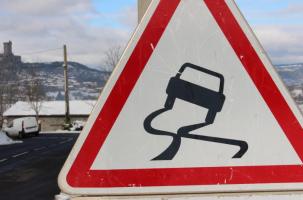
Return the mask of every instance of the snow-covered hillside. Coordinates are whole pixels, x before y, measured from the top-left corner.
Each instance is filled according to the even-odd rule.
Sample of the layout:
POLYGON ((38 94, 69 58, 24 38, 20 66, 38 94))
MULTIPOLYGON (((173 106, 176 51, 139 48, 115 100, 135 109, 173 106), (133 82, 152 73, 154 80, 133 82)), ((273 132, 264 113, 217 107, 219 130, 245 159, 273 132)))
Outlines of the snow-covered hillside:
MULTIPOLYGON (((90 68, 82 64, 74 62, 69 62, 68 69, 69 78, 70 100, 96 100, 109 77, 111 72, 102 71, 90 68)), ((23 80, 25 83, 31 70, 34 70, 36 78, 41 79, 49 100, 64 100, 64 89, 63 64, 62 62, 54 62, 50 63, 22 63, 22 65, 15 68, 19 77, 21 85, 23 80)), ((283 80, 290 89, 290 90, 297 89, 297 87, 303 85, 303 63, 299 64, 276 65, 276 68, 283 80)))
MULTIPOLYGON (((96 100, 105 84, 111 72, 102 71, 90 68, 84 65, 74 62, 69 62, 68 69, 69 78, 70 100, 96 100)), ((34 69, 36 77, 41 80, 49 100, 64 100, 64 89, 63 62, 54 62, 52 63, 24 63, 22 67, 20 67, 19 74, 19 78, 25 81, 27 78, 30 70, 34 69)))
POLYGON ((297 85, 302 85, 303 83, 303 63, 299 64, 295 64, 281 65, 277 65, 276 68, 279 74, 283 80, 288 86, 297 85))

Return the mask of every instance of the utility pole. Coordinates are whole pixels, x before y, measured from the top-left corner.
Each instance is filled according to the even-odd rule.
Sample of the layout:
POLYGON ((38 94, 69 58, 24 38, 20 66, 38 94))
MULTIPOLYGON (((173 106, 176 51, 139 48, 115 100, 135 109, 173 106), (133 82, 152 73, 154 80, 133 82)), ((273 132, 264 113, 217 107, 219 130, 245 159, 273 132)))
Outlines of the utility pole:
POLYGON ((69 96, 68 79, 68 70, 67 53, 67 49, 66 45, 63 46, 64 58, 64 66, 63 64, 64 70, 64 80, 65 86, 64 84, 65 98, 65 124, 64 128, 69 128, 71 123, 70 117, 69 100, 69 96))

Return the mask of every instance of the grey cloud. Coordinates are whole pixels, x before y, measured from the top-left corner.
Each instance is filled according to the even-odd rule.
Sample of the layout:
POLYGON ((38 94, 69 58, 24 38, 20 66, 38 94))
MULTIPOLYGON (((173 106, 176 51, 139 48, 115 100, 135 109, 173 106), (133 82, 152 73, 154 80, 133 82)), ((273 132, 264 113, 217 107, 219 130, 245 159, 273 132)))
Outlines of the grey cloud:
POLYGON ((27 1, 21 0, 1 0, 0 5, 1 8, 9 11, 10 12, 23 15, 42 16, 49 15, 49 16, 62 14, 62 15, 78 13, 85 13, 88 11, 94 11, 91 1, 87 0, 31 0, 25 0, 27 1))
MULTIPOLYGON (((14 51, 18 54, 22 54, 25 61, 51 61, 62 60, 61 50, 38 54, 31 54, 29 53, 45 49, 51 49, 61 47, 65 42, 68 46, 69 59, 83 63, 92 66, 98 66, 102 65, 105 51, 111 47, 117 45, 126 45, 137 22, 137 15, 136 6, 126 7, 121 11, 114 13, 99 13, 94 9, 91 0, 35 0, 0 0, 0 42, 11 40, 14 42, 14 51), (104 18, 111 19, 121 25, 114 28, 109 26, 95 25, 91 24, 91 19, 98 20, 104 20, 104 18)), ((303 62, 303 28, 296 26, 257 26, 256 24, 254 29, 274 63, 284 63, 303 62)))
POLYGON ((295 4, 291 4, 286 7, 286 8, 273 12, 273 14, 278 15, 283 15, 283 17, 288 16, 290 16, 299 15, 303 17, 303 3, 299 3, 295 4))
MULTIPOLYGON (((87 0, 26 0, 2 0, 0 3, 0 11, 1 15, 0 26, 0 41, 12 40, 14 43, 14 50, 16 54, 22 54, 24 61, 51 61, 62 60, 61 50, 44 53, 30 54, 33 52, 45 49, 51 49, 60 47, 64 44, 68 44, 69 59, 83 63, 92 66, 101 66, 104 58, 104 52, 113 45, 122 44, 126 44, 134 27, 129 26, 124 27, 124 23, 117 17, 117 23, 121 23, 121 27, 113 28, 107 26, 92 25, 90 22, 91 19, 101 19, 102 13, 97 13, 93 7, 91 1, 87 0)), ((135 19, 129 17, 129 8, 125 8, 119 15, 123 19, 127 18, 130 22, 135 19)))
POLYGON ((254 28, 257 35, 263 45, 264 46, 273 62, 277 64, 303 62, 303 27, 295 26, 285 26, 279 25, 281 26, 257 26, 254 28))
POLYGON ((137 12, 137 7, 128 7, 126 8, 125 8, 123 12, 118 14, 117 17, 118 20, 126 26, 130 27, 134 27, 136 26, 138 21, 137 18, 138 17, 137 12))

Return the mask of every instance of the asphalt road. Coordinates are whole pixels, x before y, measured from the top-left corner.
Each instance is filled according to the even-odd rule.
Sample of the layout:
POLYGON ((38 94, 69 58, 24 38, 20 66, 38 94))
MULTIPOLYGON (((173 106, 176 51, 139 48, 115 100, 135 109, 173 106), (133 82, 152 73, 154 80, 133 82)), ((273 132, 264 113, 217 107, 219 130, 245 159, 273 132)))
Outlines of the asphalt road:
POLYGON ((60 193, 60 191, 57 185, 57 177, 78 135, 79 134, 42 134, 38 137, 30 137, 23 139, 23 143, 4 146, 0 146, 0 200, 4 199, 7 200, 11 199, 15 200, 19 199, 26 200, 37 200, 35 199, 43 200, 54 199, 54 195, 60 193))

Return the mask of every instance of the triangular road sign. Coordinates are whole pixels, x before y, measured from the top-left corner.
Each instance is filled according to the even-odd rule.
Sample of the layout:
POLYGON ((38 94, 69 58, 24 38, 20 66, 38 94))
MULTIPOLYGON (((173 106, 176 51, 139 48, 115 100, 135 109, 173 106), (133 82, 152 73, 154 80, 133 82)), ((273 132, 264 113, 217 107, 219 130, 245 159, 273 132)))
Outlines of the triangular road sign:
POLYGON ((140 194, 194 193, 280 190, 292 190, 303 189, 303 141, 302 116, 253 33, 232 0, 154 0, 131 40, 119 63, 105 87, 87 123, 62 170, 59 177, 59 185, 64 192, 71 194, 88 194, 107 195, 140 194))

